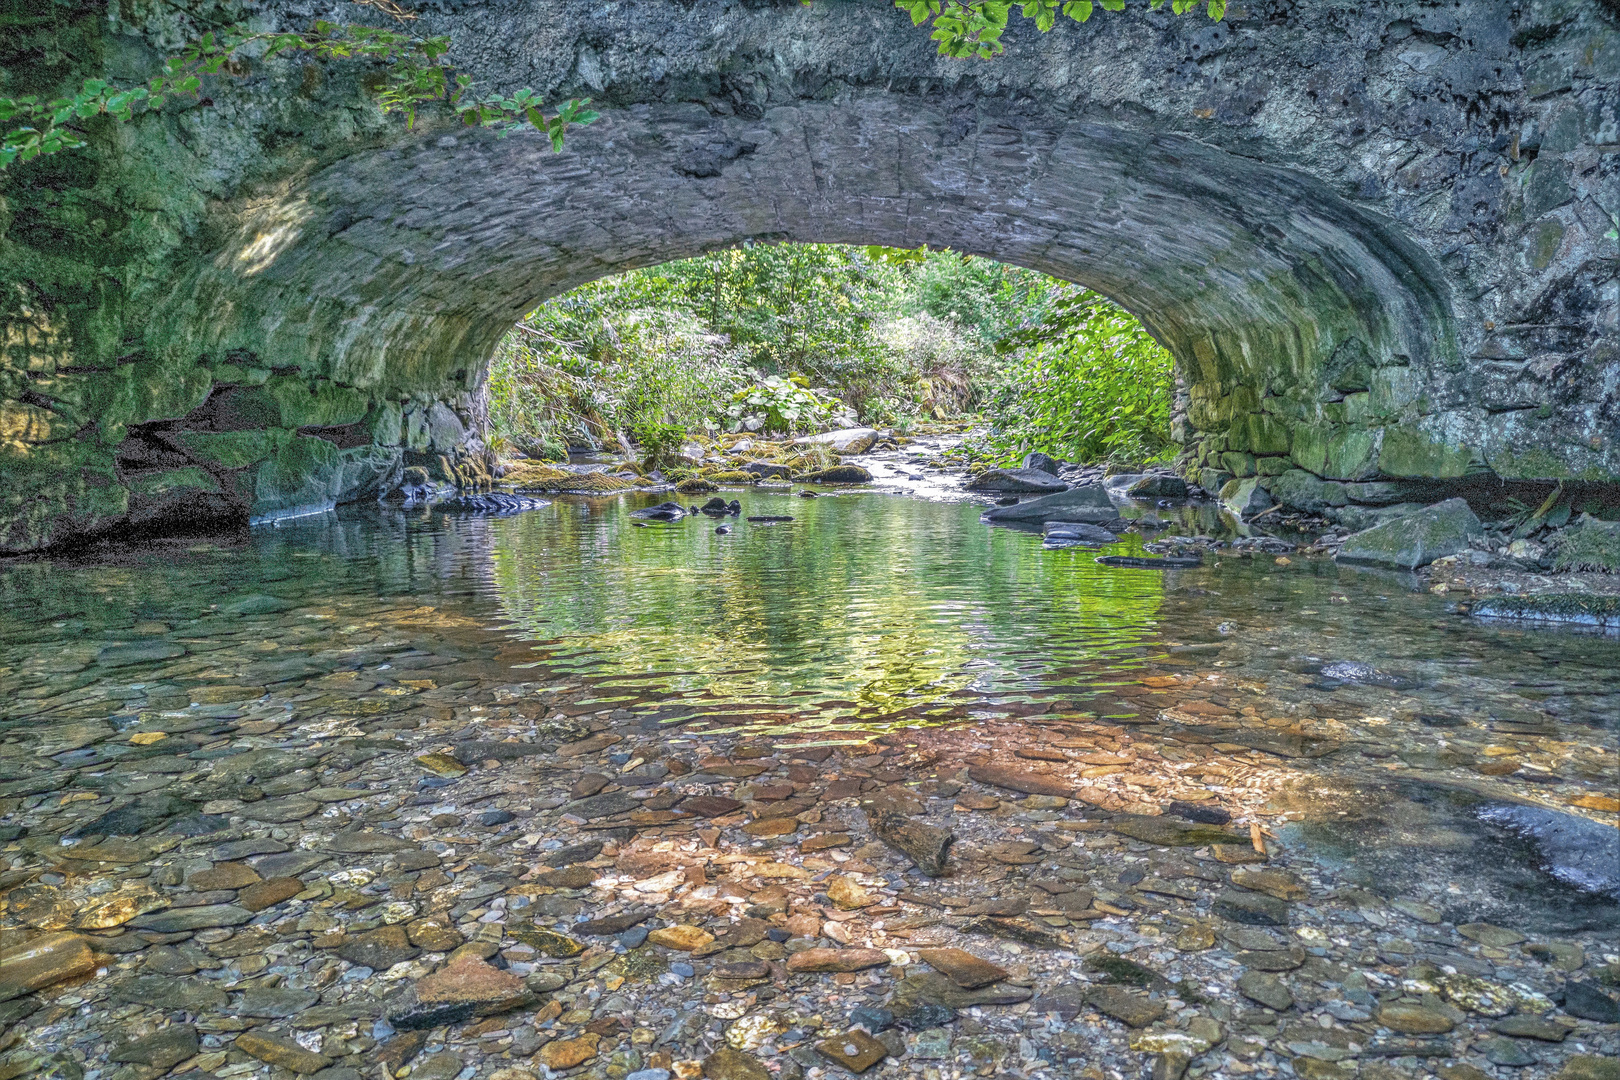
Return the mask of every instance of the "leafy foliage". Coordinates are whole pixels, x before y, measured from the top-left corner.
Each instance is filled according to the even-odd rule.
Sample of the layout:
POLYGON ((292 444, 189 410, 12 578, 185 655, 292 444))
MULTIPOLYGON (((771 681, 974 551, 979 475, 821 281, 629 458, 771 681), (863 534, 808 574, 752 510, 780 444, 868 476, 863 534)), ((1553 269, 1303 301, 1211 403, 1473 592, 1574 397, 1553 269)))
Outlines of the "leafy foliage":
MULTIPOLYGON (((70 98, 45 99, 33 96, 0 99, 0 124, 13 125, 0 139, 0 169, 44 155, 86 146, 78 122, 103 114, 128 122, 139 110, 160 110, 173 95, 198 95, 204 77, 241 73, 241 58, 254 53, 264 59, 301 51, 323 61, 369 61, 385 65, 384 80, 376 95, 384 112, 404 113, 408 126, 414 125, 420 107, 442 103, 466 125, 492 128, 504 135, 529 126, 545 134, 559 152, 568 126, 591 123, 599 115, 588 108, 589 99, 570 99, 548 116, 536 91, 522 88, 509 96, 473 94, 470 76, 455 72, 447 56, 452 42, 448 36, 418 37, 396 30, 318 20, 307 32, 255 32, 240 24, 206 33, 176 56, 169 57, 146 85, 120 88, 102 79, 87 79, 70 98)), ((409 17, 398 8, 396 18, 409 17)))
MULTIPOLYGON (((1013 10, 1032 20, 1043 34, 1053 29, 1059 16, 1083 23, 1088 21, 1097 6, 1114 13, 1125 10, 1127 0, 1061 0, 895 0, 895 6, 908 13, 917 26, 932 22, 931 38, 938 42, 938 54, 954 58, 991 58, 1004 52, 1002 40, 1013 10)), ((1226 0, 1168 0, 1175 14, 1182 15, 1203 3, 1209 17, 1217 21, 1225 16, 1226 0)), ((1148 0, 1151 11, 1165 7, 1166 0, 1148 0)))
POLYGON ((646 421, 634 426, 633 433, 641 452, 641 463, 644 468, 651 470, 665 467, 673 463, 687 437, 687 432, 684 426, 646 421))
POLYGON ((1175 448, 1170 435, 1170 409, 1173 387, 1173 362, 1169 354, 1128 312, 1102 297, 1076 287, 1052 307, 1047 323, 1029 330, 1013 343, 1015 350, 988 402, 992 425, 987 439, 988 449, 999 463, 1010 463, 1032 449, 1075 461, 1153 461, 1169 456, 1175 448))
POLYGON ((763 377, 752 386, 737 391, 724 413, 732 422, 732 429, 757 430, 772 434, 787 434, 855 424, 855 417, 841 401, 824 390, 813 389, 805 377, 796 375, 785 378, 773 375, 763 377))
POLYGON ((612 442, 620 431, 633 432, 646 451, 648 424, 691 430, 792 433, 862 422, 893 427, 988 412, 994 426, 976 454, 1006 460, 1034 448, 1072 459, 1155 458, 1169 452, 1170 359, 1131 315, 1092 293, 1033 272, 951 252, 823 245, 760 245, 642 269, 581 287, 542 305, 506 340, 492 373, 492 415, 498 431, 527 452, 561 456, 569 442, 612 442))

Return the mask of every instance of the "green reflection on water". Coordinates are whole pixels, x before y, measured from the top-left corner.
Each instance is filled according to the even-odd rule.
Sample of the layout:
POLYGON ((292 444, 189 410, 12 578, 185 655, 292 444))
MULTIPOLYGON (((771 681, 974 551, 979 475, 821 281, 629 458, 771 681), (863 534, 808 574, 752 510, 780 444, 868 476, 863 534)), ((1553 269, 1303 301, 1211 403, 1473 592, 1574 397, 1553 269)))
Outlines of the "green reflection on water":
MULTIPOLYGON (((1080 687, 1110 668, 1135 665, 1156 632, 1164 581, 1157 573, 1106 569, 1095 564, 1097 549, 1043 550, 1034 536, 979 525, 977 504, 934 503, 870 494, 803 499, 751 491, 742 495, 745 515, 793 515, 794 522, 767 526, 729 518, 730 535, 716 534, 716 520, 705 517, 639 527, 628 511, 652 499, 558 501, 551 511, 505 519, 494 528, 493 579, 501 604, 517 626, 540 639, 553 664, 616 675, 602 690, 663 688, 702 698, 820 716, 800 722, 822 727, 866 726, 904 710, 918 720, 964 700, 1080 687)), ((1131 536, 1107 551, 1140 554, 1140 538, 1131 536)), ((789 724, 783 717, 761 718, 766 727, 789 724)))

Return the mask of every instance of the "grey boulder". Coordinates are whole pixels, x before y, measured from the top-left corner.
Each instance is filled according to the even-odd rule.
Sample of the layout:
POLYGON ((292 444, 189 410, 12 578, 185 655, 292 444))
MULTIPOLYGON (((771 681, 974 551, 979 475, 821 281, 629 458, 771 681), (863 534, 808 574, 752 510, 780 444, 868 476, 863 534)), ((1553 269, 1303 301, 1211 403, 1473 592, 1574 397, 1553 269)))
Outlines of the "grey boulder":
POLYGON ((1009 506, 994 508, 981 515, 981 520, 988 522, 1089 522, 1111 520, 1117 516, 1117 512, 1105 488, 1100 483, 1080 486, 1009 506))
POLYGON ((1481 523, 1462 498, 1453 498, 1351 535, 1345 541, 1336 557, 1336 561, 1371 565, 1402 570, 1414 570, 1441 558, 1466 552, 1470 547, 1470 541, 1482 534, 1481 523))
POLYGON ((996 491, 1014 493, 1035 493, 1060 492, 1068 488, 1067 484, 1044 470, 1033 468, 990 469, 976 477, 966 486, 968 490, 983 491, 996 491))

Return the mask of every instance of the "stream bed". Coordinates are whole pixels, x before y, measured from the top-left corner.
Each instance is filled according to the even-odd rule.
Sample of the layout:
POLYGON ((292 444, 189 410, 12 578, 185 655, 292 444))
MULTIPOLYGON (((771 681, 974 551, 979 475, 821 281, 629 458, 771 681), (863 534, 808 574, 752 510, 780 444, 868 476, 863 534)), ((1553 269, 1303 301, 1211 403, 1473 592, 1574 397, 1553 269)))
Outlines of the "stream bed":
MULTIPOLYGON (((1322 558, 1220 551, 1196 567, 1164 571, 1103 567, 1098 556, 1143 556, 1143 537, 1049 551, 1038 533, 991 527, 955 492, 736 490, 740 516, 650 523, 630 516, 663 496, 569 497, 508 517, 354 509, 224 538, 158 541, 0 565, 0 957, 0 1068, 88 1079, 312 1074, 454 1078, 742 1076, 851 1072, 840 1046, 879 1059, 878 1074, 1125 1075, 1153 1060, 1163 1073, 1397 1077, 1598 1076, 1620 1045, 1620 845, 1616 829, 1620 638, 1468 620, 1450 599, 1322 558), (896 821, 952 834, 938 874, 889 832, 896 821), (946 951, 962 945, 999 968, 989 984, 952 983, 946 951)), ((1218 526, 1193 511, 1158 510, 1190 532, 1218 526)))

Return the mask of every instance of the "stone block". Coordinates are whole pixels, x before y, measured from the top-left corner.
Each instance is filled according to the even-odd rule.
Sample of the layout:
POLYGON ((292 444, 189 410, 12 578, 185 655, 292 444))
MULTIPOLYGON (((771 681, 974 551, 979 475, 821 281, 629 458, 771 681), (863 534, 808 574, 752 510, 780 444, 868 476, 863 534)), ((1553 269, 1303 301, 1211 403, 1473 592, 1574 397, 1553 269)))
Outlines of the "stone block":
POLYGON ((1385 428, 1379 462, 1379 470, 1387 476, 1413 478, 1456 478, 1466 474, 1472 454, 1467 448, 1454 448, 1433 440, 1420 431, 1403 427, 1385 428))
POLYGON ((1271 507, 1275 503, 1257 476, 1245 479, 1234 479, 1221 489, 1220 498, 1224 507, 1232 513, 1240 517, 1247 517, 1271 507))
POLYGON ((279 443, 284 442, 290 433, 273 429, 223 432, 192 432, 180 434, 177 439, 184 448, 197 459, 231 468, 241 468, 266 459, 274 453, 279 443))
POLYGON ((1227 451, 1219 456, 1222 469, 1236 477, 1246 477, 1255 475, 1256 471, 1254 457, 1248 453, 1227 451))
POLYGON ((1333 481, 1326 481, 1303 470, 1291 469, 1272 479, 1268 485, 1272 497, 1285 505, 1315 513, 1329 507, 1340 507, 1347 504, 1346 485, 1333 481))
POLYGON ((1289 458, 1281 456, 1266 456, 1256 458, 1255 468, 1257 476, 1266 477, 1277 476, 1292 469, 1294 465, 1289 458))
POLYGON ((1414 570, 1443 557, 1467 552, 1470 540, 1482 534, 1480 522, 1463 499, 1453 498, 1405 516, 1396 518, 1354 534, 1346 540, 1336 557, 1340 562, 1360 563, 1404 570, 1414 570))

